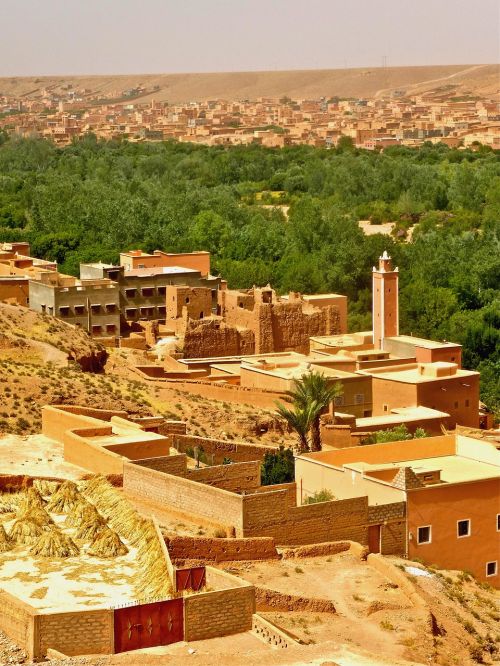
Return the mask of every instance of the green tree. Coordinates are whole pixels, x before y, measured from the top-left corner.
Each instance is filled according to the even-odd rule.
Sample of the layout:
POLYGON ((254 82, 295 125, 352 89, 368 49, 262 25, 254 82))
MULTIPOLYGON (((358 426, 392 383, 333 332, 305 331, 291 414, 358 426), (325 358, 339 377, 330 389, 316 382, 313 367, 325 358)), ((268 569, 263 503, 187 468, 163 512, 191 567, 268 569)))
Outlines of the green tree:
POLYGON ((308 404, 303 408, 295 404, 291 410, 280 402, 276 402, 276 409, 277 413, 288 425, 290 429, 295 431, 298 441, 296 450, 300 453, 310 451, 309 440, 309 433, 313 420, 315 419, 319 409, 318 405, 315 403, 308 404))
POLYGON ((264 486, 293 482, 295 478, 295 469, 293 453, 291 449, 280 446, 276 453, 268 452, 264 456, 261 468, 261 484, 264 486))

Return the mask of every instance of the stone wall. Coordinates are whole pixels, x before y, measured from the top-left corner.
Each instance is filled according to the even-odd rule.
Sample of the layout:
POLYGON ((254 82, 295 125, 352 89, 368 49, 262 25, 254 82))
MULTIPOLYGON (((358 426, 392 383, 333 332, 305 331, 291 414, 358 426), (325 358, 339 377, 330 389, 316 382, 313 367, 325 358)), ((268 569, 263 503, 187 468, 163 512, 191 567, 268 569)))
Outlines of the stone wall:
POLYGON ((173 455, 156 457, 137 460, 134 461, 136 464, 151 469, 177 476, 186 476, 186 456, 182 454, 177 455, 173 455))
POLYGON ((406 502, 395 503, 373 506, 368 507, 368 520, 370 525, 381 524, 381 554, 386 555, 394 554, 405 555, 407 550, 406 521, 406 502))
POLYGON ((52 648, 66 655, 71 656, 82 654, 109 654, 114 652, 114 638, 113 615, 113 610, 102 609, 77 612, 41 614, 36 616, 38 640, 35 649, 35 656, 40 657, 46 655, 48 648, 52 648))

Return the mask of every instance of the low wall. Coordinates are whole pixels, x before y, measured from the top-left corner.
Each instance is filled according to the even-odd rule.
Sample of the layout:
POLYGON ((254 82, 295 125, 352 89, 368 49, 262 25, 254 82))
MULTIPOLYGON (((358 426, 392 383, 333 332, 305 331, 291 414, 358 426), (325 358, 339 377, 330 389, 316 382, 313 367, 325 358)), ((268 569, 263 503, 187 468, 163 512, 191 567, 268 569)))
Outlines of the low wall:
POLYGON ((238 493, 254 491, 260 487, 260 469, 261 465, 259 461, 245 462, 194 469, 187 470, 187 478, 193 481, 216 487, 225 489, 232 492, 238 493))
POLYGON ((256 444, 250 444, 243 442, 235 442, 224 440, 213 439, 188 435, 172 435, 172 445, 180 452, 185 453, 187 449, 193 449, 196 447, 202 447, 205 453, 212 464, 221 464, 224 458, 229 458, 234 462, 262 461, 266 453, 271 452, 276 452, 279 447, 272 447, 256 444))
POLYGON ((36 628, 37 639, 35 647, 35 657, 39 658, 45 656, 48 649, 52 648, 66 655, 71 656, 82 654, 110 654, 114 652, 114 636, 113 611, 106 609, 100 610, 87 610, 78 612, 56 613, 45 613, 36 616, 36 628))
POLYGON ((255 610, 255 591, 254 587, 229 574, 207 567, 208 585, 225 589, 184 597, 184 621, 185 641, 203 640, 252 630, 253 617, 255 610))
POLYGON ((172 560, 197 560, 218 562, 227 561, 277 559, 278 555, 273 538, 261 537, 245 539, 234 538, 230 539, 219 538, 199 537, 176 536, 170 538, 164 537, 172 560))
POLYGON ((130 442, 119 444, 114 444, 104 447, 109 451, 113 452, 131 460, 149 458, 169 455, 170 448, 169 439, 159 436, 157 438, 149 440, 140 440, 136 442, 130 442))
POLYGON ((63 434, 68 430, 89 427, 97 427, 102 426, 102 421, 109 421, 114 416, 126 418, 128 413, 124 411, 118 411, 102 410, 90 408, 73 406, 53 406, 47 405, 42 408, 42 434, 51 439, 63 443, 63 434))
POLYGON ((0 604, 2 610, 0 614, 0 629, 32 658, 35 656, 34 644, 35 638, 35 612, 33 608, 1 589, 0 590, 0 604))
POLYGON ((242 497, 226 490, 191 481, 180 477, 167 474, 125 461, 123 468, 123 485, 124 491, 131 494, 162 506, 166 504, 183 512, 204 516, 218 523, 233 527, 240 533, 242 528, 242 497))

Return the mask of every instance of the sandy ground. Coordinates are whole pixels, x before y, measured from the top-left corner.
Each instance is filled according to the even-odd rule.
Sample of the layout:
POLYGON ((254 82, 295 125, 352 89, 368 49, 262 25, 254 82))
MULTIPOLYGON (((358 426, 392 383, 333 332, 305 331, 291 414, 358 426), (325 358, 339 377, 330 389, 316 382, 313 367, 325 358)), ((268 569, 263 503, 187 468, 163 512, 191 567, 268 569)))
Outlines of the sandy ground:
POLYGON ((81 478, 87 471, 64 461, 63 452, 63 445, 41 435, 22 436, 12 435, 7 435, 0 438, 0 473, 4 474, 54 477, 75 480, 81 478))

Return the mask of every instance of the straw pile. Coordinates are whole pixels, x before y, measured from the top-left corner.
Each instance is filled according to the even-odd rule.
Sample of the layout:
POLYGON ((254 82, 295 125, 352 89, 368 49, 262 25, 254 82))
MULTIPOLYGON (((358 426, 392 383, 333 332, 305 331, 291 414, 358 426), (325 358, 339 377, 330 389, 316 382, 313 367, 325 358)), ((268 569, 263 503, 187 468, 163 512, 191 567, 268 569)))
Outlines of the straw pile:
POLYGON ((13 513, 17 511, 24 498, 24 494, 20 493, 5 493, 0 496, 0 513, 13 513))
POLYGON ((44 509, 46 503, 38 489, 34 487, 29 487, 26 491, 24 495, 23 503, 30 507, 36 506, 44 509))
POLYGON ((163 551, 157 532, 151 520, 146 520, 142 527, 142 537, 139 544, 137 558, 142 572, 142 576, 138 581, 136 585, 136 593, 139 598, 152 598, 166 596, 170 596, 172 592, 172 586, 163 551))
POLYGON ((79 549, 70 537, 69 537, 56 528, 43 532, 30 550, 30 554, 43 557, 64 558, 75 556, 79 554, 79 549))
POLYGON ((75 535, 76 540, 93 541, 96 537, 106 526, 106 521, 97 511, 93 505, 89 505, 81 516, 80 525, 75 535))
POLYGON ((53 494, 59 489, 60 483, 56 481, 51 481, 44 479, 35 479, 33 483, 33 487, 37 489, 42 496, 49 496, 53 494))
POLYGON ((103 527, 98 533, 92 542, 88 552, 89 555, 97 557, 106 558, 122 556, 128 553, 128 549, 122 541, 116 532, 108 527, 103 527))
POLYGON ((78 501, 69 512, 64 522, 65 527, 69 527, 76 528, 80 526, 82 522, 82 516, 93 511, 97 515, 97 511, 93 505, 86 500, 83 496, 79 496, 78 501))
POLYGON ((53 521, 47 511, 42 507, 36 505, 31 507, 25 504, 20 505, 20 510, 17 516, 19 520, 30 520, 36 523, 42 527, 46 527, 52 525, 53 521))
POLYGON ((65 481, 51 497, 47 506, 48 510, 58 514, 68 513, 79 501, 81 496, 75 483, 71 481, 65 481))
POLYGON ((31 545, 35 543, 45 530, 39 523, 34 521, 28 517, 23 517, 16 520, 13 524, 10 530, 10 539, 21 545, 31 545))
POLYGON ((0 552, 6 552, 12 549, 14 544, 7 534, 3 525, 0 522, 0 552))

